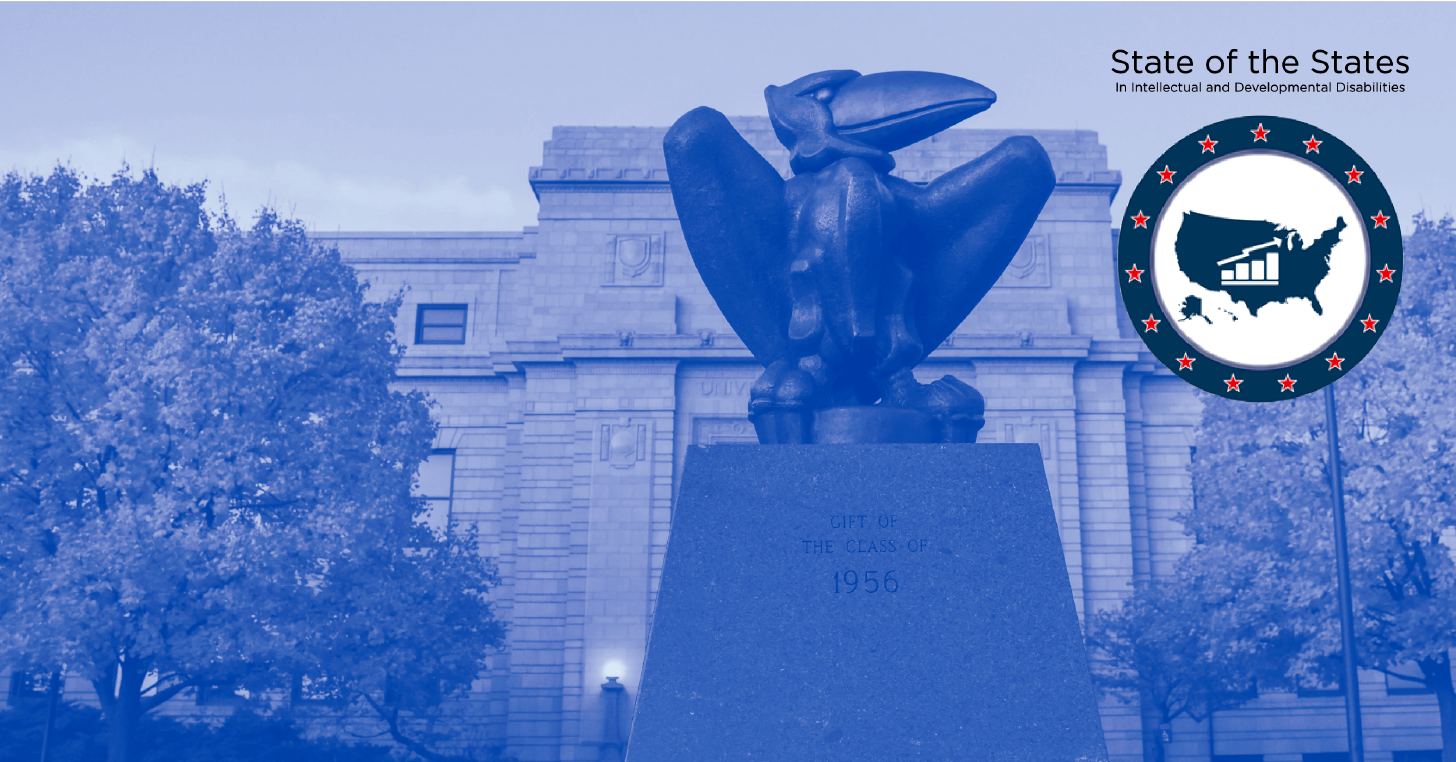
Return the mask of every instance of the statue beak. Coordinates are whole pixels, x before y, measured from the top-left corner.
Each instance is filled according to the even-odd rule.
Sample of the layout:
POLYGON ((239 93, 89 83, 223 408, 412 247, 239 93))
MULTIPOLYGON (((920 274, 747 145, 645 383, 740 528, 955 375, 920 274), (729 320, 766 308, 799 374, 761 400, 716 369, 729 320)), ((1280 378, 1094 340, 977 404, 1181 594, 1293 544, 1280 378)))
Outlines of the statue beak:
POLYGON ((997 100, 994 92, 978 83, 950 75, 926 72, 901 71, 872 74, 856 78, 841 86, 829 104, 835 129, 839 135, 885 151, 893 151, 929 137, 990 107, 997 100))

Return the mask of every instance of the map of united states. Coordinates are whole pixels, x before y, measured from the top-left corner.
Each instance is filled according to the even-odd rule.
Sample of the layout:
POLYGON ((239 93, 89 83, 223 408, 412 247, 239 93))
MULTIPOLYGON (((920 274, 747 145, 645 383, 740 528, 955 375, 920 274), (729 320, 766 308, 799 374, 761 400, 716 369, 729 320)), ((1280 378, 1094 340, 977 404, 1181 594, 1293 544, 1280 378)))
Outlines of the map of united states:
MULTIPOLYGON (((1331 253, 1346 226, 1342 217, 1337 217, 1333 225, 1307 246, 1298 233, 1276 222, 1225 218, 1186 211, 1175 241, 1175 252, 1180 269, 1194 283, 1210 291, 1224 292, 1234 301, 1245 305, 1251 316, 1257 317, 1260 308, 1272 303, 1285 303, 1294 298, 1306 299, 1316 314, 1324 314, 1315 290, 1328 274, 1331 253)), ((1201 316, 1201 300, 1190 296, 1183 304, 1183 320, 1201 316)))

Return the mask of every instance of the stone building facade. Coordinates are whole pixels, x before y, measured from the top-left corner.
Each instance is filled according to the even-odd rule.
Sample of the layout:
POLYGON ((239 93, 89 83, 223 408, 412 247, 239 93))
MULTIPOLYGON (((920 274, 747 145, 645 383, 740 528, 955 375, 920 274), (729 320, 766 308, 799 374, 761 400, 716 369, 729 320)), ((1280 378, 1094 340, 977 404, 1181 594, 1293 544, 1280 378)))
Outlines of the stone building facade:
MULTIPOLYGON (((439 458, 451 484, 425 488, 448 498, 449 521, 478 525, 502 571, 497 610, 511 624, 508 648, 496 657, 480 698, 488 703, 488 732, 524 760, 596 760, 604 725, 602 684, 608 675, 627 685, 623 733, 640 674, 678 481, 688 445, 755 442, 746 414, 749 388, 760 369, 718 311, 693 266, 673 209, 661 147, 664 128, 556 128, 529 180, 540 202, 538 225, 517 233, 344 233, 327 236, 380 294, 405 288, 398 335, 419 338, 421 316, 450 305, 465 307, 455 343, 415 344, 404 361, 400 381, 429 392, 439 403, 439 458)), ((1118 302, 1109 206, 1122 181, 1091 131, 1030 131, 1049 152, 1059 182, 1007 273, 965 323, 916 370, 924 382, 950 373, 977 387, 988 400, 984 441, 1040 444, 1079 614, 1118 605, 1136 580, 1167 575, 1190 542, 1174 519, 1192 497, 1188 471, 1199 408, 1191 389, 1150 357, 1118 302)), ((1180 719, 1171 729, 1170 760, 1302 762, 1345 749, 1340 697, 1270 694, 1201 724, 1180 719)), ((1412 694, 1372 672, 1362 678, 1368 758, 1373 762, 1415 762, 1410 750, 1440 748, 1433 696, 1412 694)), ((921 183, 988 150, 1013 131, 951 130, 897 152, 897 176, 921 183)), ((1136 708, 1109 702, 1102 707, 1110 752, 1121 762, 1141 761, 1141 719, 1136 708)), ((731 120, 747 140, 787 176, 789 159, 764 116, 731 120)))
MULTIPOLYGON (((403 292, 397 334, 409 346, 398 382, 432 395, 440 428, 435 454, 421 472, 421 492, 431 500, 433 522, 478 528, 503 580, 494 595, 498 614, 509 623, 508 642, 474 692, 480 733, 526 762, 601 759, 606 677, 626 685, 623 734, 638 684, 682 466, 689 445, 756 442, 746 415, 749 388, 761 369, 720 314, 695 270, 676 219, 661 148, 665 128, 559 127, 529 179, 540 202, 538 225, 515 233, 341 233, 316 236, 337 245, 377 297, 403 292)), ((1109 205, 1121 184, 1094 132, 951 130, 897 152, 897 176, 924 183, 1016 134, 1033 134, 1049 152, 1058 178, 1053 195, 1009 268, 974 313, 916 372, 923 382, 951 373, 986 395, 988 420, 980 441, 1036 443, 1041 449, 1079 615, 1117 605, 1136 581, 1166 575, 1190 543, 1174 519, 1192 497, 1188 471, 1199 408, 1191 389, 1150 357, 1118 302, 1109 205)), ((1171 728, 1170 760, 1308 762, 1344 748, 1341 698, 1273 694, 1200 724, 1182 720, 1171 728)), ((1370 762, 1417 762, 1405 750, 1440 748, 1433 696, 1409 695, 1372 672, 1361 681, 1370 762)), ((1118 762, 1141 761, 1141 721, 1136 708, 1106 701, 1102 708, 1110 752, 1118 762)), ((739 131, 785 175, 789 163, 765 116, 733 119, 739 131)))
MULTIPOLYGON (((556 128, 529 180, 540 201, 539 225, 514 234, 418 234, 344 233, 327 236, 380 294, 405 288, 398 335, 419 338, 424 320, 463 319, 454 343, 411 346, 400 373, 404 382, 430 393, 440 404, 439 458, 453 461, 449 521, 476 524, 502 568, 497 609, 511 623, 509 648, 495 659, 488 688, 492 732, 523 760, 596 760, 603 726, 601 684, 608 675, 626 683, 630 717, 669 533, 674 492, 688 445, 755 442, 746 414, 748 390, 760 369, 716 308, 693 266, 674 213, 661 146, 664 128, 556 128)), ((1043 454, 1079 612, 1116 605, 1135 578, 1168 568, 1187 543, 1172 519, 1190 496, 1187 468, 1197 409, 1189 388, 1151 359, 1120 309, 1113 274, 1109 205, 1121 182, 1092 131, 1037 131, 1058 173, 1057 189, 1002 279, 967 321, 916 372, 925 381, 952 373, 987 396, 987 424, 980 441, 1038 443, 1043 454)), ((897 152, 897 176, 923 183, 989 149, 1013 132, 952 130, 897 152)), ((765 117, 733 120, 740 132, 786 175, 788 158, 765 117)), ((1137 712, 1111 704, 1106 710, 1110 740, 1123 759, 1139 749, 1137 712)))

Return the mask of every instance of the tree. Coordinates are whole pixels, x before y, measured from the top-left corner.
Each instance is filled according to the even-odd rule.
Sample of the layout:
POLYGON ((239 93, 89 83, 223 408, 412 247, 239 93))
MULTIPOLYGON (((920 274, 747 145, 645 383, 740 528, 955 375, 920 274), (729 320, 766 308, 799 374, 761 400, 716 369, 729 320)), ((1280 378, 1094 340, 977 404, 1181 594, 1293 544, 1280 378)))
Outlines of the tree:
POLYGON ((1140 586, 1119 608, 1093 613, 1087 619, 1087 642, 1102 657, 1093 661, 1093 677, 1105 693, 1125 702, 1136 700, 1142 708, 1144 757, 1151 762, 1163 762, 1167 755, 1158 725, 1170 724, 1181 715, 1199 723, 1218 710, 1234 708, 1253 698, 1259 665, 1275 650, 1288 647, 1279 638, 1259 637, 1261 628, 1244 616, 1242 623, 1230 616, 1235 610, 1211 603, 1218 597, 1213 589, 1198 589, 1201 580, 1181 576, 1140 586), (1244 637, 1230 637, 1239 630, 1244 637))
POLYGON ((409 493, 418 464, 429 454, 434 432, 423 395, 389 388, 403 349, 392 337, 398 298, 373 303, 337 252, 309 241, 301 224, 264 210, 248 230, 204 209, 205 188, 166 186, 149 170, 137 180, 125 169, 106 183, 87 182, 64 168, 44 177, 6 176, 0 187, 0 663, 80 673, 96 688, 107 723, 109 762, 127 762, 133 729, 142 715, 188 688, 242 682, 259 689, 286 683, 291 674, 348 692, 379 691, 391 674, 445 692, 469 685, 502 635, 485 595, 497 578, 473 536, 433 532, 416 521, 425 505, 409 493))
MULTIPOLYGON (((1449 650, 1456 646, 1456 571, 1451 546, 1456 537, 1456 440, 1456 288, 1456 225, 1450 217, 1435 222, 1418 215, 1406 246, 1400 306, 1372 354, 1336 386, 1360 666, 1419 681, 1435 694, 1440 714, 1445 762, 1456 762, 1456 696, 1451 679, 1449 650)), ((1266 669, 1306 684, 1339 684, 1341 648, 1334 569, 1332 510, 1322 396, 1255 406, 1207 396, 1194 467, 1196 505, 1184 518, 1197 543, 1181 567, 1184 573, 1240 585, 1221 604, 1242 618, 1266 621, 1270 635, 1298 642, 1291 656, 1266 663, 1266 669)))
MULTIPOLYGON (((241 708, 218 723, 181 721, 163 716, 145 716, 139 726, 140 750, 136 756, 137 762, 322 762, 398 762, 387 747, 375 745, 343 742, 335 738, 303 738, 297 723, 282 713, 266 717, 241 708)), ((58 743, 47 758, 52 762, 94 762, 106 758, 106 724, 98 711, 89 706, 62 703, 56 714, 58 743)), ((0 714, 0 757, 9 760, 33 761, 40 746, 40 728, 45 724, 46 701, 23 702, 0 714)))

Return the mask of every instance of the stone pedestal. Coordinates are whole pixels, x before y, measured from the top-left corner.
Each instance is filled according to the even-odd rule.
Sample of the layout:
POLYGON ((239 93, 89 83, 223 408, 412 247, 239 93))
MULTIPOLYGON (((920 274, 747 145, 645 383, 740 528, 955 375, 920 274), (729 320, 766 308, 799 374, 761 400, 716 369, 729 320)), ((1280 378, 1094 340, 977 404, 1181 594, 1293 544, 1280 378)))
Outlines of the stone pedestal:
POLYGON ((1107 759, 1097 708, 1042 463, 1036 445, 884 445, 693 446, 688 454, 627 754, 627 762, 801 762, 923 760, 942 762, 1096 762, 1107 759))

